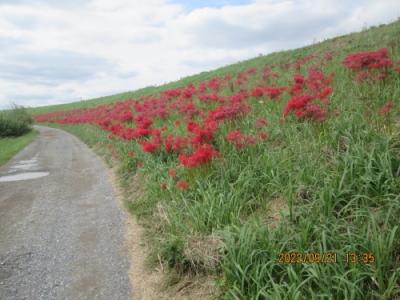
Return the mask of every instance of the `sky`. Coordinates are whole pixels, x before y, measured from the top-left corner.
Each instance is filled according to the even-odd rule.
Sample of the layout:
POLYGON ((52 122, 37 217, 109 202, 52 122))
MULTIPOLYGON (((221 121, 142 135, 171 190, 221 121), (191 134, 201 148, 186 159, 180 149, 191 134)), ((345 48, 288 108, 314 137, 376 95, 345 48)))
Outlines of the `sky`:
POLYGON ((185 76, 212 69, 262 54, 304 46, 327 38, 360 30, 367 27, 393 21, 400 17, 400 5, 398 0, 313 0, 204 0, 61 0, 0 0, 0 109, 9 107, 11 103, 27 106, 36 106, 63 103, 98 97, 173 81, 185 76))

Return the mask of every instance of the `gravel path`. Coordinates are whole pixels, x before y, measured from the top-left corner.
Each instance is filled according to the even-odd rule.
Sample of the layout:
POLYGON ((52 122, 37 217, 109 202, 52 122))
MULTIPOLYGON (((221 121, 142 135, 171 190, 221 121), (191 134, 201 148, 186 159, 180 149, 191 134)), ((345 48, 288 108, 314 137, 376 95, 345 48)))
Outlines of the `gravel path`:
POLYGON ((123 250, 125 215, 120 209, 104 165, 79 139, 63 131, 39 126, 40 136, 7 164, 0 168, 0 299, 131 299, 131 292, 128 274, 129 265, 128 254, 123 250))

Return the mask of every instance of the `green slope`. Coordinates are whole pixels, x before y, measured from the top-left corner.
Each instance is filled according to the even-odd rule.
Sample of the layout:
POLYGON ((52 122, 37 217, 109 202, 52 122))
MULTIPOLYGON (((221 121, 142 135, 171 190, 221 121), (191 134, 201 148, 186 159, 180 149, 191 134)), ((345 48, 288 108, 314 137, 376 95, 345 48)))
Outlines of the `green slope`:
MULTIPOLYGON (((72 132, 104 154, 110 162, 118 164, 120 178, 125 188, 129 206, 146 228, 154 262, 176 276, 170 283, 175 283, 189 274, 196 280, 202 276, 215 278, 222 298, 227 299, 397 299, 400 295, 400 124, 400 75, 392 71, 385 80, 374 82, 356 82, 352 73, 343 66, 342 61, 350 53, 388 48, 391 58, 396 62, 400 60, 400 21, 391 24, 332 39, 300 49, 270 54, 183 79, 163 86, 82 102, 32 109, 32 114, 86 107, 157 93, 164 89, 182 86, 218 76, 233 74, 252 67, 261 68, 266 64, 281 65, 311 54, 322 55, 328 51, 333 53, 333 59, 321 67, 326 75, 334 72, 328 118, 323 122, 299 121, 293 116, 282 121, 282 112, 290 97, 287 93, 280 101, 251 101, 252 111, 245 118, 223 123, 213 143, 223 155, 211 164, 197 169, 184 169, 175 158, 161 151, 153 155, 144 152, 136 142, 108 138, 108 132, 91 125, 56 125, 72 132), (226 141, 227 132, 237 129, 247 133, 255 133, 254 124, 257 118, 267 118, 269 139, 265 142, 238 150, 226 141), (169 175, 170 168, 177 169, 177 178, 187 180, 191 187, 187 190, 176 189, 176 179, 169 175), (394 108, 387 114, 380 113, 381 108, 391 100, 394 108), (308 263, 295 263, 297 258, 304 258, 304 254, 308 263), (131 150, 136 154, 132 158, 129 154, 131 150)), ((281 76, 275 81, 278 86, 288 85, 296 71, 278 67, 281 76)), ((155 121, 157 127, 174 128, 175 117, 155 121)), ((260 82, 255 77, 248 82, 251 89, 260 82)), ((226 86, 220 94, 229 95, 230 89, 226 86)), ((305 73, 310 64, 300 67, 300 72, 305 73)))

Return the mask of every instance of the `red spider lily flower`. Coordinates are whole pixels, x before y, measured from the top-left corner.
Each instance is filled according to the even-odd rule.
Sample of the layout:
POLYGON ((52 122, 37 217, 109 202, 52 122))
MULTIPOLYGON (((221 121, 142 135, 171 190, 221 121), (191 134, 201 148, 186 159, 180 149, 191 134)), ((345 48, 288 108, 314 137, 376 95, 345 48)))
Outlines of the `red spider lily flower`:
POLYGON ((177 152, 179 151, 188 145, 188 142, 186 138, 180 136, 176 136, 173 144, 172 149, 177 152))
POLYGON ((183 190, 187 190, 189 187, 189 186, 188 182, 184 180, 181 180, 177 182, 176 187, 179 189, 183 190))
POLYGON ((140 142, 143 151, 149 153, 154 153, 157 149, 158 151, 159 146, 158 144, 148 141, 144 141, 140 142))
POLYGON ((308 71, 308 75, 305 82, 307 86, 307 89, 314 94, 320 92, 325 88, 323 87, 329 86, 331 83, 333 78, 333 74, 328 75, 328 76, 324 74, 319 70, 315 68, 310 68, 308 71))
POLYGON ((179 156, 179 160, 181 164, 188 168, 194 168, 199 166, 210 162, 214 157, 219 156, 219 153, 214 149, 212 145, 208 144, 205 144, 198 146, 196 150, 191 154, 190 155, 184 154, 180 154, 179 156))
POLYGON ((226 81, 231 81, 232 80, 232 76, 228 74, 226 75, 225 75, 223 79, 226 81))
POLYGON ((266 66, 263 71, 263 73, 262 77, 264 81, 268 81, 271 77, 277 78, 280 76, 277 73, 272 71, 272 67, 268 66, 266 66))
POLYGON ((264 141, 268 139, 269 136, 267 132, 260 132, 259 134, 259 138, 264 141))
POLYGON ((255 136, 251 135, 246 135, 239 131, 240 130, 236 130, 228 133, 226 137, 228 141, 232 142, 235 146, 237 149, 241 149, 246 145, 253 145, 257 143, 257 139, 255 136))
POLYGON ((134 120, 138 128, 147 129, 151 126, 153 122, 147 117, 143 115, 138 115, 134 120))
POLYGON ((200 127, 196 122, 189 120, 191 121, 187 122, 187 126, 186 127, 188 132, 194 133, 199 127, 200 129, 200 127))
POLYGON ((206 92, 207 90, 207 84, 205 82, 201 82, 198 87, 198 89, 197 89, 200 94, 202 94, 206 92))
POLYGON ((303 75, 302 74, 296 73, 293 77, 296 84, 300 84, 302 85, 305 81, 305 79, 303 75))
POLYGON ((389 114, 392 109, 394 105, 393 101, 389 101, 387 102, 380 108, 379 113, 384 116, 389 114))
POLYGON ((344 59, 343 64, 348 68, 354 70, 374 68, 383 68, 388 67, 392 65, 392 63, 388 56, 388 48, 382 48, 376 51, 372 51, 362 52, 350 54, 344 59))
POLYGON ((251 93, 251 96, 254 97, 262 97, 264 95, 264 91, 262 87, 257 87, 253 89, 251 93))
POLYGON ((303 90, 303 87, 305 83, 305 77, 301 74, 297 73, 293 75, 294 84, 292 86, 290 90, 290 94, 292 95, 296 95, 300 94, 303 90))
POLYGON ((175 136, 171 134, 169 135, 167 135, 165 139, 164 137, 164 145, 167 152, 168 153, 170 153, 174 151, 177 152, 179 152, 188 145, 188 142, 186 138, 179 136, 175 136))
POLYGON ((360 82, 365 80, 366 79, 370 77, 370 74, 366 71, 359 71, 355 77, 355 80, 360 82))
POLYGON ((284 65, 285 68, 293 68, 297 70, 300 70, 301 65, 302 66, 313 59, 316 56, 312 55, 307 55, 309 56, 305 56, 296 60, 295 62, 287 64, 284 65))
POLYGON ((333 91, 331 84, 334 74, 326 75, 314 67, 313 67, 308 70, 307 77, 304 77, 300 74, 294 74, 294 80, 295 82, 291 88, 291 93, 293 97, 289 100, 284 110, 283 115, 285 118, 291 111, 299 119, 308 119, 316 121, 321 121, 325 120, 327 113, 327 106, 329 105, 329 101, 328 97, 333 91))
POLYGON ((231 131, 227 134, 227 138, 229 141, 233 141, 237 140, 242 137, 242 133, 238 130, 234 130, 236 131, 231 131))
POLYGON ((172 169, 169 169, 168 173, 170 177, 175 178, 177 176, 177 172, 174 168, 170 168, 172 169))
POLYGON ((175 109, 186 117, 191 118, 194 116, 198 115, 200 111, 196 105, 192 102, 186 103, 188 102, 184 102, 180 101, 174 103, 171 108, 175 109))
POLYGON ((130 140, 146 136, 152 133, 152 130, 148 129, 140 128, 126 128, 125 130, 119 133, 119 135, 122 139, 126 140, 130 140))
POLYGON ((214 78, 208 81, 208 87, 217 92, 219 91, 221 87, 223 82, 222 81, 220 78, 214 78))
POLYGON ((180 126, 181 122, 178 120, 177 120, 174 122, 175 126, 178 126, 176 127, 180 126))
POLYGON ((188 128, 192 130, 190 130, 194 135, 194 136, 191 141, 193 145, 196 145, 204 143, 211 143, 214 138, 215 133, 218 128, 218 123, 215 121, 206 119, 202 127, 193 122, 192 123, 193 128, 188 128))
POLYGON ((257 69, 254 67, 250 68, 245 71, 248 75, 256 75, 257 73, 257 69))
POLYGON ((172 98, 177 97, 181 95, 181 91, 178 89, 174 89, 170 90, 167 90, 162 93, 168 97, 168 98, 172 98))
POLYGON ((327 97, 331 94, 333 90, 331 86, 328 86, 324 88, 317 96, 317 98, 323 99, 327 97))
POLYGON ((160 136, 156 134, 157 135, 153 135, 151 140, 147 141, 141 141, 138 143, 142 146, 142 150, 145 152, 149 153, 153 153, 159 149, 161 145, 161 138, 160 136))
POLYGON ((257 142, 257 138, 255 136, 251 135, 247 135, 246 137, 245 135, 245 143, 249 145, 255 145, 257 142))
POLYGON ((311 95, 304 95, 302 96, 296 96, 290 99, 286 106, 284 110, 284 118, 292 111, 298 119, 310 119, 316 121, 320 121, 320 122, 325 120, 327 114, 325 109, 319 105, 312 103, 314 99, 311 95))
POLYGON ((238 117, 244 116, 246 114, 251 111, 251 107, 249 105, 240 103, 233 103, 235 104, 225 105, 221 106, 213 110, 209 111, 208 116, 209 120, 218 120, 222 121, 223 120, 234 119, 238 117))
POLYGON ((167 153, 173 152, 172 151, 173 149, 174 137, 173 135, 169 135, 165 138, 164 143, 164 145, 167 153))
POLYGON ((304 118, 312 119, 312 120, 321 122, 325 120, 326 116, 326 110, 321 107, 321 106, 313 104, 308 104, 303 111, 303 115, 299 118, 305 117, 304 118))
POLYGON ((301 94, 303 90, 303 86, 299 84, 295 83, 297 84, 295 84, 291 87, 290 94, 293 95, 297 95, 301 94))
POLYGON ((267 87, 264 89, 264 93, 273 100, 274 100, 278 99, 281 95, 287 88, 285 87, 267 87))
POLYGON ((106 130, 108 129, 111 124, 110 120, 99 120, 98 122, 97 120, 97 125, 106 130))
POLYGON ((258 86, 252 90, 251 95, 253 97, 261 97, 265 95, 266 95, 272 99, 275 99, 279 97, 283 92, 283 91, 287 89, 284 87, 273 87, 275 86, 267 87, 262 87, 258 86))
POLYGON ((357 81, 362 81, 366 79, 381 80, 385 78, 389 67, 390 67, 394 64, 389 57, 387 48, 383 48, 376 51, 372 51, 355 53, 348 55, 343 61, 344 66, 349 69, 356 73, 356 77, 355 77, 357 81), (378 75, 375 75, 376 71, 378 71, 378 75))
POLYGON ((333 58, 333 53, 331 52, 326 52, 324 55, 324 59, 327 61, 331 61, 333 58))
POLYGON ((312 96, 308 95, 304 95, 300 96, 295 96, 290 99, 285 107, 283 115, 286 117, 289 113, 291 111, 295 111, 303 109, 308 103, 314 99, 312 96))
POLYGON ((189 85, 185 87, 182 91, 182 96, 187 99, 191 99, 194 94, 196 93, 196 89, 194 85, 193 84, 189 84, 189 85))
POLYGON ((201 95, 200 94, 199 99, 204 102, 217 102, 224 101, 224 97, 221 96, 216 93, 211 93, 213 94, 209 94, 201 95))
POLYGON ((260 118, 256 120, 255 125, 258 128, 264 127, 264 126, 268 125, 268 121, 267 120, 263 118, 260 118))
POLYGON ((125 111, 127 112, 123 112, 119 118, 120 121, 132 121, 133 119, 133 115, 131 111, 125 111))
MULTIPOLYGON (((240 91, 234 94, 229 97, 229 101, 231 105, 236 105, 243 104, 244 101, 248 98, 250 94, 245 90, 240 90, 240 91)), ((226 101, 220 101, 223 103, 226 101)), ((224 100, 223 98, 222 100, 224 100)))

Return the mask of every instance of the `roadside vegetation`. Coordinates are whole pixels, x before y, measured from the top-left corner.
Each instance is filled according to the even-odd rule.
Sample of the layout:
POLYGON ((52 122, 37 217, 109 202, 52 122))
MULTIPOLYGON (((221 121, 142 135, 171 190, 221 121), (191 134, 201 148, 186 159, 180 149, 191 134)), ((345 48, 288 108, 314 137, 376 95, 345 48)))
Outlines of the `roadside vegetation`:
POLYGON ((29 114, 24 107, 16 106, 14 105, 11 109, 2 111, 0 111, 0 166, 6 162, 27 145, 33 140, 37 133, 33 131, 31 127, 33 120, 29 114))
POLYGON ((8 161, 16 154, 25 147, 32 142, 37 135, 37 131, 33 130, 28 133, 22 136, 18 137, 14 137, 0 138, 0 166, 7 162, 8 161))
POLYGON ((11 109, 2 111, 0 111, 0 138, 9 137, 17 137, 25 134, 31 131, 31 126, 33 122, 32 118, 25 108, 21 106, 14 105, 11 109))
POLYGON ((119 165, 119 175, 129 197, 130 191, 135 191, 135 199, 127 204, 145 227, 152 250, 150 260, 168 270, 171 285, 188 276, 213 278, 218 288, 213 296, 225 299, 396 299, 400 292, 400 22, 396 22, 299 49, 271 54, 187 78, 162 86, 103 99, 100 106, 95 101, 68 105, 69 110, 60 111, 58 106, 35 109, 35 120, 70 131, 103 154, 110 163, 119 165))

